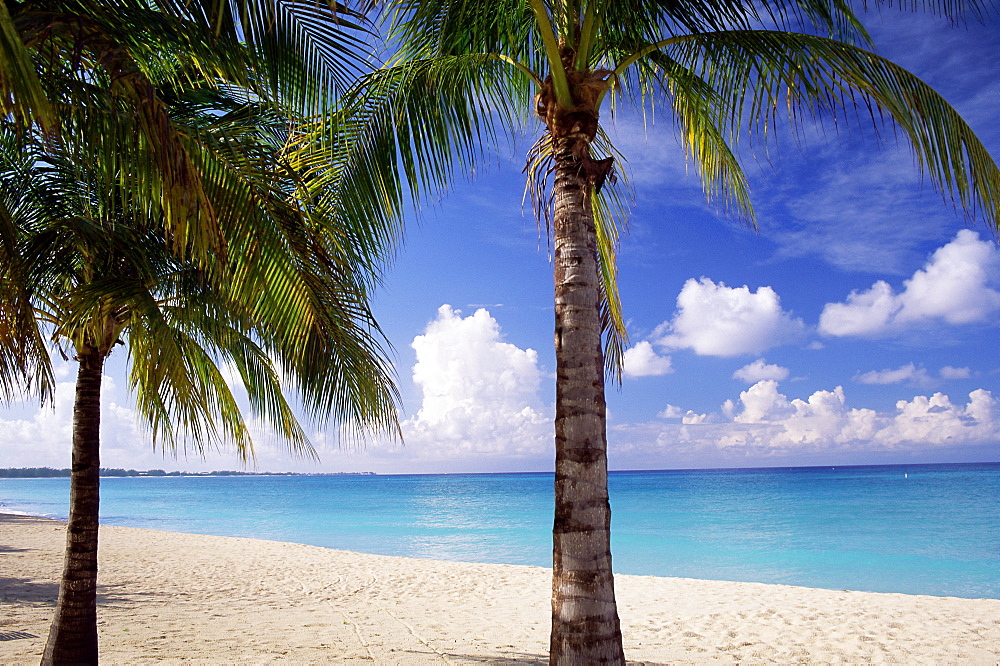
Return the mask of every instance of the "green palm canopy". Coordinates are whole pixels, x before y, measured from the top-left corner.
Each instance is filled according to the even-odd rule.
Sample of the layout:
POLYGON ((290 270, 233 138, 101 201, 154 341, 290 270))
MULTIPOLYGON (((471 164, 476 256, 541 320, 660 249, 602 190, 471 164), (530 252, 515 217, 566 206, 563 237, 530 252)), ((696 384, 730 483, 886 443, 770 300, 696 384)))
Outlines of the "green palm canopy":
MULTIPOLYGON (((29 127, 47 136, 89 132, 92 140, 102 140, 145 173, 137 182, 153 182, 142 195, 153 198, 162 211, 164 235, 173 252, 206 261, 221 249, 224 210, 216 210, 202 180, 203 175, 186 152, 185 138, 171 122, 167 90, 199 84, 239 86, 265 101, 295 110, 300 118, 310 118, 329 107, 333 99, 363 71, 370 56, 369 33, 362 15, 344 5, 306 0, 147 3, 142 0, 35 0, 5 3, 0 9, 0 112, 21 127, 29 127), (116 116, 114 126, 94 127, 95 117, 87 113, 98 85, 118 103, 132 112, 116 116), (143 159, 132 162, 127 151, 141 151, 143 159)), ((390 238, 389 230, 370 224, 368 236, 383 243, 390 238)))

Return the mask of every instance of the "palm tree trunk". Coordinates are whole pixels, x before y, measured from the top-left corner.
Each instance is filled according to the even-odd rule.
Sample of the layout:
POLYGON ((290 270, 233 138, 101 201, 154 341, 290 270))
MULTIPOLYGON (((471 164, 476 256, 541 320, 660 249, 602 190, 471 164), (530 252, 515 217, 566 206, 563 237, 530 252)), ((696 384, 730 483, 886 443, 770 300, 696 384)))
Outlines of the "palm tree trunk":
POLYGON ((41 664, 96 664, 98 660, 96 597, 99 511, 100 395, 104 356, 91 347, 78 356, 79 363, 74 410, 70 506, 64 567, 56 609, 41 664))
POLYGON ((606 413, 596 240, 588 177, 580 161, 573 155, 572 140, 558 139, 557 144, 554 198, 555 343, 557 366, 556 428, 555 515, 553 533, 553 586, 550 664, 624 663, 621 633, 614 594, 610 547, 610 508, 607 486, 606 413))

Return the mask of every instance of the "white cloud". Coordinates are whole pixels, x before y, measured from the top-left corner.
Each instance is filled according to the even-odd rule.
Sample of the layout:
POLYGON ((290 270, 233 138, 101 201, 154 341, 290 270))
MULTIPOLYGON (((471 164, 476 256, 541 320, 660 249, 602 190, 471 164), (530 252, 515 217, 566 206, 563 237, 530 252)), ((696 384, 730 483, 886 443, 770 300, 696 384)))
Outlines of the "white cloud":
POLYGON ((631 348, 625 351, 623 361, 623 371, 626 376, 631 377, 658 376, 673 373, 670 356, 659 356, 648 341, 641 341, 631 348))
POLYGON ((734 401, 731 399, 727 399, 722 406, 722 412, 726 417, 731 419, 735 414, 736 407, 734 401))
POLYGON ((821 333, 833 336, 873 336, 883 332, 888 328, 890 320, 898 310, 897 300, 892 288, 889 284, 883 281, 878 281, 868 291, 862 292, 852 291, 847 298, 847 303, 830 303, 825 305, 819 321, 819 329, 821 333))
MULTIPOLYGON (((400 424, 405 443, 362 437, 360 442, 339 436, 337 426, 309 433, 322 461, 292 457, 261 421, 248 415, 248 425, 255 439, 256 469, 314 472, 342 471, 423 472, 543 469, 551 463, 552 407, 541 402, 538 391, 543 378, 535 351, 504 342, 498 322, 483 308, 467 318, 444 305, 422 335, 414 337, 413 347, 417 354, 412 377, 422 396, 418 412, 400 424)), ((132 399, 114 379, 125 372, 123 363, 110 367, 102 386, 102 466, 107 467, 180 469, 194 471, 240 468, 237 457, 229 450, 207 452, 177 459, 153 449, 148 433, 137 424, 132 399)), ((70 466, 74 384, 64 380, 57 385, 54 408, 21 408, 0 419, 0 467, 70 466)), ((70 378, 75 364, 55 367, 56 376, 70 378)), ((229 380, 239 383, 231 368, 223 368, 229 380)))
POLYGON ((777 390, 777 382, 765 379, 739 395, 743 410, 734 416, 735 423, 773 426, 766 439, 769 447, 780 447, 810 445, 829 446, 843 441, 870 437, 872 432, 870 422, 871 410, 845 410, 846 399, 842 387, 838 387, 831 391, 816 391, 807 400, 795 399, 790 401, 777 390))
POLYGON ((422 404, 416 415, 402 424, 409 455, 444 459, 483 454, 513 456, 541 453, 551 446, 551 422, 538 397, 541 375, 536 352, 503 342, 498 322, 483 308, 464 319, 459 312, 444 304, 423 335, 412 340, 417 360, 413 368, 413 381, 422 391, 422 404))
POLYGON ((683 416, 681 421, 683 425, 699 425, 701 424, 710 423, 712 419, 710 414, 699 414, 689 409, 683 416))
POLYGON ((896 319, 900 323, 941 318, 951 324, 966 324, 986 321, 1000 310, 1000 293, 987 285, 1000 277, 1000 256, 995 243, 980 240, 978 234, 970 230, 961 230, 952 242, 937 250, 925 268, 916 272, 912 278, 905 282, 905 291, 900 295, 901 309, 896 319))
POLYGON ((747 382, 752 384, 767 379, 779 381, 786 379, 789 375, 789 369, 773 364, 767 364, 764 359, 758 359, 752 363, 742 367, 733 373, 733 377, 747 382))
POLYGON ((670 404, 668 404, 665 409, 658 413, 657 416, 664 419, 679 419, 683 417, 684 411, 680 407, 670 404))
POLYGON ((980 240, 978 234, 969 230, 961 230, 954 240, 936 251, 924 267, 904 282, 903 291, 898 295, 887 282, 878 281, 867 291, 850 293, 845 303, 828 303, 820 316, 819 331, 831 336, 860 336, 873 337, 892 334, 906 328, 941 321, 954 325, 992 322, 1000 311, 1000 292, 989 286, 1000 279, 1000 252, 992 242, 980 240))
POLYGON ((945 366, 941 368, 940 373, 941 378, 946 380, 963 379, 971 378, 972 374, 970 367, 964 367, 958 368, 950 366, 945 366))
POLYGON ((933 377, 925 368, 916 366, 913 362, 897 368, 866 372, 855 376, 854 380, 864 384, 875 385, 901 384, 905 383, 915 386, 928 388, 940 384, 942 380, 968 379, 972 377, 972 372, 970 368, 966 367, 957 368, 949 366, 945 366, 940 369, 938 378, 933 377))
POLYGON ((771 287, 763 286, 753 293, 747 286, 732 288, 707 278, 699 280, 688 279, 677 298, 677 311, 673 319, 657 328, 663 334, 656 342, 668 348, 689 348, 701 355, 730 357, 745 354, 757 354, 776 346, 797 341, 803 337, 806 327, 801 320, 782 310, 779 297, 771 287))
POLYGON ((854 379, 861 383, 871 385, 885 385, 905 383, 920 386, 929 386, 934 384, 934 380, 930 377, 925 368, 916 366, 912 362, 908 364, 895 369, 885 369, 878 371, 872 371, 857 375, 854 379))
POLYGON ((953 404, 948 396, 938 392, 929 397, 917 396, 910 401, 900 401, 896 403, 897 413, 887 426, 875 433, 874 441, 892 447, 905 443, 916 442, 941 445, 971 441, 995 440, 1000 434, 1000 404, 989 391, 979 389, 969 394, 969 401, 965 406, 953 404))
POLYGON ((736 423, 756 423, 788 417, 794 413, 794 409, 784 396, 777 391, 778 382, 771 380, 762 380, 740 394, 740 402, 743 406, 743 411, 733 417, 736 423))
MULTIPOLYGON (((75 364, 58 363, 53 367, 56 378, 70 380, 57 382, 53 402, 48 405, 21 408, 20 418, 0 419, 0 467, 43 467, 68 468, 71 464, 73 404, 75 397, 75 364)), ((128 397, 120 390, 114 377, 104 373, 102 377, 101 398, 101 451, 103 467, 132 467, 135 459, 144 457, 150 453, 150 445, 140 448, 149 439, 138 423, 135 412, 128 404, 128 397)))
POLYGON ((660 418, 674 420, 679 419, 682 425, 697 425, 714 422, 715 418, 710 414, 700 414, 691 410, 684 410, 677 406, 668 404, 664 410, 656 415, 660 418))
POLYGON ((885 412, 864 408, 849 408, 843 387, 816 391, 804 399, 791 399, 780 391, 775 380, 762 380, 741 393, 738 401, 727 401, 720 409, 726 420, 714 415, 683 420, 681 424, 649 424, 618 427, 613 431, 616 456, 651 460, 658 455, 685 456, 692 460, 750 460, 759 463, 771 456, 812 455, 832 456, 849 452, 925 451, 944 447, 994 444, 1000 437, 1000 402, 984 389, 972 390, 965 404, 955 403, 943 392, 898 401, 894 410, 885 412), (628 440, 621 441, 622 432, 628 440))

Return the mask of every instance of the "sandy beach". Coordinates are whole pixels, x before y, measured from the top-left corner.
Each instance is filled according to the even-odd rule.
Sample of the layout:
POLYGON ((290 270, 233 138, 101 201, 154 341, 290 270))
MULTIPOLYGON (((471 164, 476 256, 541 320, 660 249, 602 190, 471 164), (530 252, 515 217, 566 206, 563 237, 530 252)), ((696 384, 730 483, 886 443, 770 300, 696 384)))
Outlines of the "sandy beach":
MULTIPOLYGON (((550 571, 537 567, 460 563, 368 555, 295 544, 103 526, 99 599, 101 651, 105 663, 136 664, 155 662, 232 663, 317 663, 372 662, 382 664, 462 663, 543 663, 547 651, 550 571)), ((824 590, 774 585, 618 575, 616 584, 628 660, 648 663, 727 662, 792 662, 997 663, 1000 659, 1000 601, 824 590)), ((0 514, 0 664, 38 663, 57 593, 65 524, 36 518, 0 514)))

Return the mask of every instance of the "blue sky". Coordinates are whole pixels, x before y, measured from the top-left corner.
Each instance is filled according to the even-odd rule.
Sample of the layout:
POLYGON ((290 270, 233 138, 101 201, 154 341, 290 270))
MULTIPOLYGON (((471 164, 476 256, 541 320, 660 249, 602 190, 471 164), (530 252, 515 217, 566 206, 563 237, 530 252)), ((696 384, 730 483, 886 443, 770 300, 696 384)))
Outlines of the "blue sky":
MULTIPOLYGON (((619 254, 621 292, 632 345, 620 389, 609 385, 609 458, 612 469, 808 465, 1000 460, 1000 250, 985 224, 970 225, 920 177, 907 147, 885 136, 881 150, 869 134, 808 127, 802 143, 782 136, 768 163, 747 161, 759 226, 757 233, 707 206, 666 116, 645 125, 634 114, 604 119, 625 157, 636 204, 619 254)), ((529 206, 522 206, 525 139, 498 152, 485 172, 456 184, 452 192, 409 223, 407 239, 375 302, 377 316, 392 343, 403 404, 405 445, 376 441, 352 445, 320 427, 314 439, 323 462, 296 461, 273 446, 265 433, 258 446, 258 470, 416 472, 551 470, 554 379, 551 270, 545 239, 540 237, 529 206)), ((915 72, 958 108, 995 157, 1000 155, 1000 23, 956 28, 941 20, 887 10, 869 21, 879 52, 915 72)), ((117 354, 109 364, 104 396, 104 466, 198 470, 237 468, 236 458, 228 451, 176 460, 155 451, 135 421, 124 378, 125 355, 117 354)), ((0 412, 0 466, 68 466, 72 385, 75 369, 65 365, 55 408, 19 406, 0 412)))

